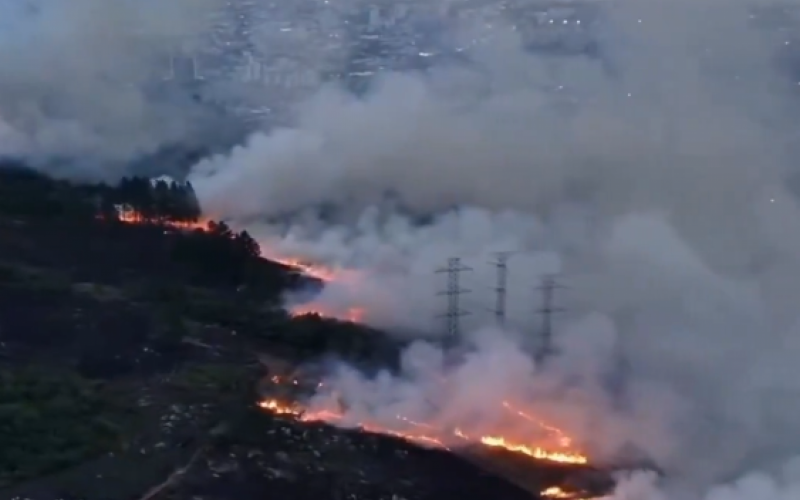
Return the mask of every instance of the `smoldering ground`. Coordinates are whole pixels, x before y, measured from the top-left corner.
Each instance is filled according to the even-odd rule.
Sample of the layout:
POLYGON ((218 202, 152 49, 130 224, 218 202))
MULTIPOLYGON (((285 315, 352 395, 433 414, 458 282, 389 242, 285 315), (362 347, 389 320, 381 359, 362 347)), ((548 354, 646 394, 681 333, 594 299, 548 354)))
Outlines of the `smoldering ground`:
MULTIPOLYGON (((289 228, 260 227, 265 242, 315 258, 361 270, 359 283, 329 285, 321 298, 334 306, 357 302, 373 324, 433 329, 433 268, 454 254, 476 269, 464 284, 478 291, 492 286, 492 269, 484 264, 495 250, 518 251, 509 288, 509 312, 524 334, 533 331, 531 287, 540 273, 558 271, 570 278, 569 312, 561 322, 560 354, 548 369, 536 375, 511 334, 483 334, 474 355, 458 367, 440 367, 428 347, 408 351, 410 367, 402 376, 369 382, 344 368, 330 380, 366 408, 388 407, 412 413, 426 401, 438 401, 435 418, 455 412, 482 414, 499 389, 523 398, 576 434, 602 460, 631 445, 645 451, 667 471, 666 495, 673 500, 791 497, 795 474, 752 476, 713 490, 712 483, 732 481, 756 468, 772 473, 797 453, 800 442, 797 370, 791 354, 796 343, 800 230, 797 201, 784 184, 796 168, 787 153, 795 126, 796 86, 774 62, 780 35, 751 27, 749 6, 739 1, 630 0, 602 6, 596 35, 606 61, 586 59, 557 60, 519 50, 519 36, 494 24, 495 38, 472 54, 481 76, 467 69, 438 68, 426 75, 388 74, 372 92, 358 99, 331 85, 300 106, 294 127, 256 135, 227 155, 209 158, 196 165, 192 179, 208 211, 234 219, 290 212, 325 203, 345 208, 345 221, 335 226, 308 215, 289 228), (380 204, 387 190, 420 213, 436 214, 422 226, 380 204), (443 372, 460 380, 464 389, 448 395, 431 386, 417 371, 443 372)), ((664 498, 654 488, 625 482, 618 495, 632 500, 664 498), (639 485, 640 495, 623 495, 639 485)), ((488 316, 474 314, 475 328, 488 316)))

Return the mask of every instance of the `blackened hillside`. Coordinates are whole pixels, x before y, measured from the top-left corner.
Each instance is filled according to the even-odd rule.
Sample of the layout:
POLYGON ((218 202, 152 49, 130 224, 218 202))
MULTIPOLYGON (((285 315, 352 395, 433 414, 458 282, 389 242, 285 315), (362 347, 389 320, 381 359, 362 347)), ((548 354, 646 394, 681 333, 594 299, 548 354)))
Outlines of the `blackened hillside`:
POLYGON ((128 178, 118 186, 72 184, 53 180, 17 166, 0 167, 0 498, 109 500, 202 499, 260 500, 266 497, 318 500, 331 499, 526 499, 530 494, 448 453, 421 449, 389 437, 300 423, 257 409, 257 388, 267 374, 263 359, 276 356, 292 365, 333 355, 367 366, 392 364, 400 348, 379 332, 357 325, 311 317, 291 318, 280 306, 281 294, 292 287, 307 286, 311 280, 282 265, 260 258, 258 244, 245 233, 235 233, 222 222, 203 222, 191 186, 128 178))

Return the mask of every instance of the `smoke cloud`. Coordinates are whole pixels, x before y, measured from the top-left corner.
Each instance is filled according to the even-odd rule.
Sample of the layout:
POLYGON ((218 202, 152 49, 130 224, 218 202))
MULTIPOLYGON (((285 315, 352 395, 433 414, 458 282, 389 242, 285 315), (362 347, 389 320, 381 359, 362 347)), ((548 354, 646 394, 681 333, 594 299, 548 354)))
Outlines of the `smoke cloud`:
POLYGON ((218 4, 217 0, 171 0, 167 2, 79 0, 67 3, 53 0, 29 0, 22 2, 0 1, 0 64, 4 69, 0 78, 1 154, 26 159, 59 175, 113 179, 123 173, 126 162, 155 151, 164 145, 187 141, 197 131, 193 124, 205 117, 202 107, 190 98, 189 92, 157 92, 154 84, 166 76, 170 55, 199 42, 199 36, 208 29, 208 11, 218 4))
MULTIPOLYGON (((334 85, 325 87, 297 108, 293 126, 255 134, 228 154, 204 159, 190 176, 208 213, 248 224, 267 247, 350 269, 346 279, 329 285, 318 299, 329 308, 365 307, 369 323, 409 335, 443 330, 433 317, 441 308, 431 294, 443 281, 431 271, 454 255, 473 268, 462 280, 473 292, 461 304, 475 313, 465 322, 467 353, 455 362, 422 339, 405 352, 401 372, 368 378, 344 365, 327 380, 348 403, 351 420, 391 421, 397 413, 447 427, 468 422, 479 431, 507 430, 502 401, 519 402, 573 435, 602 463, 635 449, 656 461, 666 474, 663 482, 642 474, 621 481, 616 500, 719 500, 795 498, 798 494, 796 457, 800 443, 800 369, 794 359, 800 337, 796 304, 800 301, 800 210, 790 182, 797 169, 790 157, 797 89, 776 62, 777 50, 787 46, 778 31, 757 30, 745 1, 625 0, 601 5, 599 22, 592 29, 602 56, 559 59, 525 51, 518 30, 493 18, 490 38, 472 52, 472 66, 440 65, 426 74, 387 74, 365 96, 355 97, 334 85), (560 298, 568 309, 557 324, 557 355, 542 368, 529 361, 536 327, 534 285, 542 274, 560 272, 570 287, 560 298), (510 262, 508 330, 487 329, 494 273, 488 262, 496 250, 516 251, 510 262), (263 221, 292 214, 291 223, 271 224, 263 221)), ((488 29, 479 21, 458 21, 459 39, 486 37, 488 29)))
MULTIPOLYGON (((762 472, 756 472, 745 475, 728 484, 713 487, 703 496, 703 500, 787 500, 796 498, 800 493, 800 474, 798 474, 798 459, 793 459, 770 474, 762 472)), ((620 477, 618 485, 614 493, 602 500, 660 500, 698 498, 690 492, 677 490, 667 493, 657 488, 655 475, 648 473, 636 473, 631 475, 620 477)))
MULTIPOLYGON (((441 63, 426 73, 390 73, 378 78, 370 92, 357 97, 332 83, 298 105, 291 126, 256 133, 227 154, 205 158, 190 175, 206 212, 246 227, 271 251, 300 255, 348 271, 324 290, 317 300, 332 311, 365 308, 368 322, 403 336, 433 337, 443 330, 433 293, 445 280, 431 272, 453 255, 473 269, 461 277, 471 291, 460 304, 474 313, 464 321, 464 350, 455 360, 427 339, 416 340, 404 353, 400 371, 370 378, 343 364, 326 381, 349 405, 348 421, 396 422, 396 414, 446 427, 461 425, 480 433, 528 432, 507 418, 509 402, 566 431, 600 463, 611 462, 633 450, 654 460, 665 473, 663 481, 643 473, 621 479, 615 500, 686 500, 793 499, 798 497, 800 426, 799 320, 800 222, 794 153, 798 83, 787 78, 793 43, 782 31, 757 29, 745 0, 621 0, 600 4, 597 24, 585 27, 598 42, 598 55, 562 59, 522 49, 529 41, 512 16, 483 15, 451 20, 452 43, 470 47, 471 64, 441 63), (559 273, 569 286, 558 298, 567 310, 557 323, 556 355, 541 367, 530 361, 538 334, 535 286, 543 274, 559 273), (495 271, 489 264, 496 251, 511 251, 507 329, 490 327, 495 271)), ((195 137, 197 124, 206 122, 201 106, 185 95, 152 93, 150 85, 176 45, 199 43, 216 0, 0 2, 0 154, 25 158, 57 174, 114 178, 131 159, 195 137)), ((309 405, 327 404, 321 393, 309 405)))

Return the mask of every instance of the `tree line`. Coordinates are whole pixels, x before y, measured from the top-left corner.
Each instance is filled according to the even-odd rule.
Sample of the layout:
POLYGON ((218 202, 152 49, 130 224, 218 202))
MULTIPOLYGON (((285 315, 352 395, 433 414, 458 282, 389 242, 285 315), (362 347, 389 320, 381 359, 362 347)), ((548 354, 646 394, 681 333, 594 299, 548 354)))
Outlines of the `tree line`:
POLYGON ((143 177, 126 177, 114 184, 102 183, 75 183, 65 180, 58 180, 19 163, 0 160, 0 214, 7 216, 57 218, 63 221, 88 222, 98 219, 109 221, 124 220, 146 224, 194 225, 199 221, 202 214, 197 196, 191 183, 171 181, 165 179, 153 180, 143 177))
POLYGON ((184 225, 189 226, 197 223, 202 215, 198 199, 190 182, 182 183, 160 179, 155 181, 142 177, 125 177, 115 186, 98 186, 98 205, 102 217, 140 223, 184 225))
POLYGON ((180 262, 192 266, 203 278, 226 284, 237 285, 248 283, 254 271, 254 265, 261 255, 261 250, 258 244, 247 231, 235 232, 223 221, 201 221, 202 213, 196 193, 191 183, 150 179, 142 177, 125 177, 115 186, 102 189, 99 205, 102 219, 153 226, 179 233, 172 248, 173 255, 180 262))
POLYGON ((13 220, 36 220, 66 228, 117 227, 133 225, 140 227, 140 231, 125 231, 133 238, 163 238, 167 232, 172 260, 181 266, 190 268, 194 277, 202 281, 237 286, 252 282, 260 263, 260 246, 246 231, 235 232, 223 221, 204 220, 196 192, 190 182, 169 181, 165 179, 154 180, 137 176, 124 178, 118 183, 79 184, 55 179, 18 163, 0 163, 0 217, 13 220))

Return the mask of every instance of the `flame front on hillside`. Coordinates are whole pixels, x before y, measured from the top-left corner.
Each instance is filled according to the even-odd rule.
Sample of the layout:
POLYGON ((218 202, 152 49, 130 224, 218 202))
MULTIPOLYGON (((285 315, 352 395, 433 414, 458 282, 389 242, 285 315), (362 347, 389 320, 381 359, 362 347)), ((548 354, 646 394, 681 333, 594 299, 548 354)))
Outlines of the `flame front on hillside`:
MULTIPOLYGON (((325 283, 342 280, 353 280, 356 272, 309 262, 300 258, 283 255, 275 249, 271 248, 262 241, 259 242, 262 257, 285 266, 305 275, 319 280, 325 283)), ((332 311, 321 305, 311 303, 293 306, 289 311, 292 316, 315 315, 363 324, 367 312, 361 307, 350 307, 342 312, 332 311)), ((184 231, 199 230, 208 232, 214 223, 212 219, 204 217, 192 222, 173 222, 166 220, 157 223, 175 230, 184 231)), ((121 222, 128 224, 144 224, 147 220, 143 215, 128 205, 116 205, 117 219, 121 222)))
POLYGON ((568 491, 558 486, 552 486, 540 492, 540 495, 544 498, 555 500, 594 500, 593 498, 582 496, 580 494, 568 491))
MULTIPOLYGON (((572 440, 559 429, 536 420, 526 413, 517 410, 507 402, 503 402, 503 407, 508 413, 521 417, 526 421, 534 424, 533 433, 545 431, 558 444, 553 448, 548 448, 531 443, 525 444, 516 441, 509 437, 473 434, 457 428, 448 431, 429 424, 414 421, 399 415, 394 416, 398 426, 379 425, 372 422, 360 422, 353 426, 368 432, 396 437, 422 446, 450 450, 477 444, 492 448, 501 449, 537 460, 572 465, 584 465, 588 463, 588 457, 572 448, 572 440)), ((284 404, 275 399, 267 399, 258 403, 261 408, 277 415, 283 415, 304 422, 321 422, 341 425, 346 418, 343 412, 333 409, 323 409, 315 411, 308 411, 298 404, 284 404)), ((592 500, 594 499, 558 486, 551 486, 539 492, 541 498, 556 500, 592 500)))
MULTIPOLYGON (((410 419, 402 415, 395 415, 393 425, 368 421, 353 422, 343 411, 333 408, 316 408, 312 410, 296 404, 285 404, 276 399, 267 399, 258 403, 261 408, 274 414, 288 417, 304 422, 321 422, 348 427, 355 427, 367 432, 397 437, 427 447, 443 449, 456 449, 476 445, 506 451, 536 460, 563 464, 586 465, 589 459, 573 445, 573 440, 563 431, 536 418, 505 400, 501 406, 506 419, 517 419, 509 428, 514 428, 513 432, 480 432, 466 424, 458 427, 439 426, 410 419)), ((359 276, 357 271, 310 263, 305 260, 284 255, 260 241, 262 257, 279 263, 298 272, 327 283, 359 283, 359 276)), ((356 323, 363 323, 368 312, 362 307, 350 307, 334 312, 312 302, 292 307, 289 312, 292 316, 317 315, 324 317, 332 317, 356 323)), ((589 498, 555 485, 540 491, 540 497, 556 500, 589 500, 589 498)), ((170 223, 161 220, 160 224, 181 231, 193 230, 214 231, 214 223, 209 219, 203 219, 188 223, 170 223)), ((129 209, 118 208, 118 217, 121 222, 132 224, 141 224, 146 221, 140 214, 129 209)), ((282 384, 288 381, 274 376, 273 383, 282 384)), ((291 380, 291 384, 298 385, 297 380, 291 380)))
MULTIPOLYGON (((483 445, 525 455, 534 459, 569 464, 588 464, 588 458, 571 446, 571 441, 558 428, 538 422, 531 428, 532 434, 545 434, 557 443, 551 448, 516 440, 508 436, 498 435, 484 435, 460 428, 442 429, 433 425, 414 421, 401 415, 395 417, 398 426, 379 425, 373 422, 358 422, 355 426, 369 432, 390 435, 423 445, 448 449, 479 443, 483 445)), ((272 398, 259 402, 259 407, 277 414, 288 415, 305 422, 344 423, 345 414, 337 409, 328 408, 315 411, 310 411, 298 405, 284 404, 272 398)), ((506 402, 503 407, 511 412, 513 407, 506 402)))

